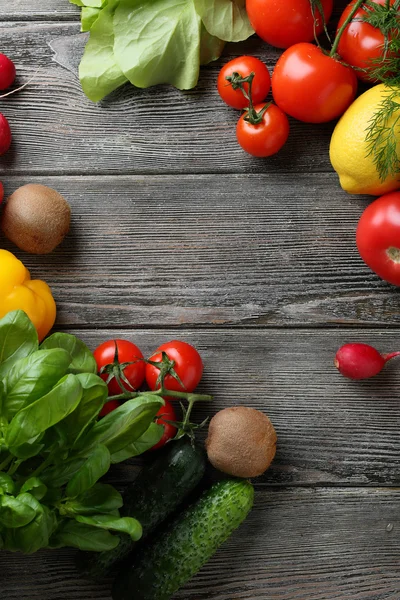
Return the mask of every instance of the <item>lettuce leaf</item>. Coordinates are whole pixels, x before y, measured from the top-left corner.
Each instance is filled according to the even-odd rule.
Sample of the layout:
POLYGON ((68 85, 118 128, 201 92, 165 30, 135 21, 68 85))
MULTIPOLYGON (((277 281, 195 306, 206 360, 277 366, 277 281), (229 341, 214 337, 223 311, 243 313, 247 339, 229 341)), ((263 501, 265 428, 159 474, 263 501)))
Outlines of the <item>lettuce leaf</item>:
POLYGON ((195 7, 203 22, 208 32, 212 35, 228 42, 237 42, 245 40, 252 35, 254 31, 250 24, 246 10, 246 0, 194 0, 195 7))

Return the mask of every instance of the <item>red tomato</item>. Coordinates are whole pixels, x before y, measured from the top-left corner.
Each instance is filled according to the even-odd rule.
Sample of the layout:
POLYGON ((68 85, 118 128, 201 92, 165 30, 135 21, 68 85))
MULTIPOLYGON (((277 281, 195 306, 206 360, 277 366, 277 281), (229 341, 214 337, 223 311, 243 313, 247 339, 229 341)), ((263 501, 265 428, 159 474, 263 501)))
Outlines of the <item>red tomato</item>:
MULTIPOLYGON (((200 356, 196 349, 188 343, 181 341, 174 340, 161 345, 150 358, 153 362, 159 362, 162 358, 162 350, 166 353, 170 360, 175 361, 174 369, 183 384, 183 388, 175 378, 170 375, 166 375, 164 382, 165 388, 172 391, 178 391, 193 392, 199 383, 201 379, 203 371, 203 364, 200 356)), ((160 385, 157 385, 157 379, 160 372, 158 368, 150 364, 146 364, 145 373, 147 383, 151 390, 159 389, 160 385)))
MULTIPOLYGON (((129 391, 135 390, 139 389, 144 380, 145 372, 145 362, 137 359, 143 359, 143 355, 139 348, 130 341, 119 339, 106 341, 96 348, 93 354, 96 361, 99 373, 102 367, 109 365, 110 371, 122 372, 119 365, 129 362, 134 363, 123 368, 123 373, 129 382, 130 386, 123 382, 124 388, 129 391)), ((108 384, 109 396, 117 395, 123 392, 114 376, 108 384)), ((105 382, 109 378, 109 373, 105 372, 100 375, 105 382)))
POLYGON ((100 418, 105 416, 110 413, 116 409, 121 405, 119 401, 115 400, 109 400, 111 401, 105 403, 100 412, 99 415, 100 418))
MULTIPOLYGON (((271 81, 269 72, 265 64, 257 58, 249 56, 241 56, 230 61, 223 66, 219 73, 217 81, 217 89, 222 99, 230 106, 234 108, 241 109, 247 107, 249 103, 240 88, 234 89, 233 85, 225 78, 232 76, 233 73, 237 73, 243 78, 247 78, 253 71, 254 75, 252 83, 252 99, 254 104, 263 101, 268 95, 271 85, 271 81)), ((248 84, 244 82, 243 87, 248 94, 248 84)))
POLYGON ((4 198, 4 187, 2 183, 0 181, 0 204, 1 204, 4 198))
MULTIPOLYGON (((262 122, 255 125, 245 120, 247 112, 241 116, 238 122, 236 131, 238 142, 243 149, 250 154, 257 157, 268 157, 278 152, 287 140, 289 133, 289 123, 285 114, 276 106, 271 104, 263 115, 262 122)), ((255 106, 256 113, 263 109, 263 104, 255 106)))
MULTIPOLYGON (((384 35, 380 30, 363 21, 363 16, 368 14, 365 7, 361 7, 355 14, 352 20, 343 33, 340 39, 338 47, 338 53, 345 62, 349 65, 371 71, 374 67, 370 62, 383 57, 384 52, 383 48, 384 40, 384 35)), ((353 0, 345 9, 341 17, 338 25, 338 29, 342 26, 354 6, 355 0, 353 0)), ((364 81, 373 81, 369 78, 367 73, 356 71, 357 76, 364 81)), ((387 0, 371 0, 374 4, 384 5, 387 0)), ((391 0, 392 6, 395 0, 391 0)))
POLYGON ((175 437, 177 430, 177 428, 169 423, 165 422, 165 420, 170 421, 177 421, 176 414, 174 408, 171 403, 167 400, 165 400, 165 406, 161 407, 157 414, 161 416, 161 418, 156 419, 156 422, 162 424, 164 427, 164 433, 161 439, 156 445, 151 448, 151 450, 156 450, 160 448, 165 445, 167 441, 175 437))
MULTIPOLYGON (((308 42, 314 39, 314 20, 309 0, 246 0, 246 10, 253 28, 262 39, 273 46, 280 48, 287 48, 300 42, 308 42)), ((333 0, 321 0, 326 23, 332 14, 333 0)), ((316 35, 322 34, 323 29, 323 21, 320 13, 316 10, 316 35)))
POLYGON ((395 285, 400 287, 400 192, 396 191, 384 195, 371 203, 364 211, 357 226, 356 239, 358 250, 365 263, 381 278, 395 285))
POLYGON ((275 102, 284 112, 301 121, 313 123, 327 122, 342 115, 354 99, 357 91, 357 78, 353 70, 345 66, 333 58, 323 53, 321 49, 311 43, 299 43, 286 50, 277 61, 272 78, 272 89, 275 102))

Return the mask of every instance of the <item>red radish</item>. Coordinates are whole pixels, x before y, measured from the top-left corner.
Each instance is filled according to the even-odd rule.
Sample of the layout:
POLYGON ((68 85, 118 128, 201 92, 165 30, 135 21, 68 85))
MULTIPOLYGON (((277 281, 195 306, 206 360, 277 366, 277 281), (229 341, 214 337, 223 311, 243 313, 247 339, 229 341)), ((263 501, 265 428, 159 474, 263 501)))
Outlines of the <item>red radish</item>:
POLYGON ((14 63, 5 55, 0 53, 0 90, 4 90, 10 87, 13 83, 16 75, 16 71, 14 63))
POLYGON ((99 417, 103 417, 107 415, 116 409, 120 406, 120 402, 116 400, 111 400, 107 402, 106 402, 102 408, 99 414, 99 417))
POLYGON ((0 204, 1 204, 4 198, 4 187, 2 183, 0 181, 0 204))
POLYGON ((0 112, 0 156, 6 153, 9 149, 11 144, 12 138, 11 130, 8 122, 5 116, 0 112))
POLYGON ((344 345, 337 351, 334 362, 335 366, 343 376, 353 379, 364 379, 372 377, 381 372, 387 362, 396 356, 400 356, 400 352, 394 352, 387 354, 382 354, 372 346, 362 343, 350 343, 344 345))

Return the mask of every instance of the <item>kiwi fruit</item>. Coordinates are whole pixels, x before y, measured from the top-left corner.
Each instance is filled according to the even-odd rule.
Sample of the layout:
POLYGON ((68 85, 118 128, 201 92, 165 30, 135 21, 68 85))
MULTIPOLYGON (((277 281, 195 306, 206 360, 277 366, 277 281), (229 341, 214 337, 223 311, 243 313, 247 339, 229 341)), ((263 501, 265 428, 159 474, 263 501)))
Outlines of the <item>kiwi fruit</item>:
POLYGON ((220 410, 210 421, 206 447, 208 458, 212 465, 219 470, 232 476, 245 478, 256 477, 265 472, 270 465, 275 455, 276 450, 277 436, 274 428, 268 416, 255 409, 242 406, 238 406, 220 410))
POLYGON ((70 225, 71 209, 64 197, 55 190, 40 184, 27 184, 17 189, 7 200, 4 206, 1 221, 1 228, 5 236, 23 251, 35 254, 47 254, 53 251, 55 247, 59 245, 69 230, 70 225))

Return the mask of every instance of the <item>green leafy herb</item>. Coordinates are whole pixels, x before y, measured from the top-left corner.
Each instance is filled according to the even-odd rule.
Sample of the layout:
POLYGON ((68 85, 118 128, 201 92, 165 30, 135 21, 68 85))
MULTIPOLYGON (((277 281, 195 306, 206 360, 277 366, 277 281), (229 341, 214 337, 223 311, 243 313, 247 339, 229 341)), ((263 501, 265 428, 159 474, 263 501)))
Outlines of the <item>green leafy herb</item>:
POLYGON ((254 33, 247 16, 245 0, 238 0, 234 2, 231 0, 194 0, 195 7, 198 14, 201 18, 205 27, 210 34, 225 41, 237 42, 245 40, 254 33))

